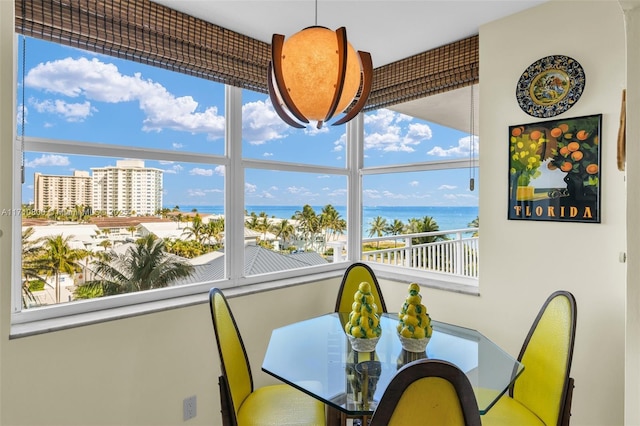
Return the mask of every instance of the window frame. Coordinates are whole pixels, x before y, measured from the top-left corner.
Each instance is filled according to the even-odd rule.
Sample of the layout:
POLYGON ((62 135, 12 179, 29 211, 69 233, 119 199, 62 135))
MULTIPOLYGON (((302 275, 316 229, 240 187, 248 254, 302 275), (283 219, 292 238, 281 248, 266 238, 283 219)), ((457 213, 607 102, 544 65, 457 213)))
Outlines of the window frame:
MULTIPOLYGON (((17 126, 13 126, 14 170, 20 171, 22 150, 80 155, 92 155, 221 165, 225 167, 224 189, 225 197, 224 207, 226 233, 238 237, 229 239, 225 245, 225 280, 159 289, 30 309, 21 310, 21 216, 13 216, 12 231, 13 242, 11 283, 12 299, 11 336, 17 337, 110 320, 203 302, 210 287, 218 282, 231 293, 250 293, 342 276, 346 264, 362 258, 362 178, 367 175, 456 168, 465 169, 471 166, 468 159, 450 160, 383 166, 364 167, 364 112, 346 124, 346 167, 336 167, 242 158, 242 88, 225 85, 225 120, 224 155, 182 152, 79 141, 56 140, 37 137, 22 137, 17 134, 17 126), (349 229, 358 231, 347 233, 347 261, 261 275, 243 277, 244 257, 244 215, 237 214, 245 209, 244 178, 246 168, 303 172, 324 173, 347 176, 347 221, 349 229)), ((478 285, 468 279, 457 278, 400 267, 375 264, 375 268, 380 277, 396 281, 417 282, 425 286, 478 295, 478 285)), ((19 209, 22 204, 21 180, 16 178, 11 189, 14 209, 19 209)), ((14 67, 17 67, 17 48, 14 47, 14 67)), ((480 162, 476 157, 472 165, 477 168, 480 162)), ((14 86, 19 87, 16 72, 14 86)))

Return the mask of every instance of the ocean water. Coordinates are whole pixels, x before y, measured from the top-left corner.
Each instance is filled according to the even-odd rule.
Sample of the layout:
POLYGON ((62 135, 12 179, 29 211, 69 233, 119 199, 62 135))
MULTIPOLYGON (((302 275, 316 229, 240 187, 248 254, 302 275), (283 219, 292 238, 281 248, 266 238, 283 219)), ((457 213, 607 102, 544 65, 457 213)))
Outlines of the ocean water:
MULTIPOLYGON (((364 206, 363 211, 363 235, 368 237, 368 230, 375 217, 379 216, 385 219, 389 225, 397 218, 406 224, 412 218, 421 219, 425 216, 431 216, 437 223, 441 231, 466 228, 478 215, 478 207, 452 207, 414 206, 386 206, 368 207, 364 206)), ((264 211, 268 217, 273 217, 289 219, 298 211, 302 211, 302 206, 282 206, 250 205, 245 207, 248 213, 254 212, 258 215, 264 211)), ((196 209, 199 213, 218 214, 223 214, 223 206, 199 206, 184 205, 179 208, 187 212, 196 209)), ((334 206, 344 220, 346 218, 346 206, 334 206)), ((312 206, 317 214, 321 214, 323 206, 312 206)))

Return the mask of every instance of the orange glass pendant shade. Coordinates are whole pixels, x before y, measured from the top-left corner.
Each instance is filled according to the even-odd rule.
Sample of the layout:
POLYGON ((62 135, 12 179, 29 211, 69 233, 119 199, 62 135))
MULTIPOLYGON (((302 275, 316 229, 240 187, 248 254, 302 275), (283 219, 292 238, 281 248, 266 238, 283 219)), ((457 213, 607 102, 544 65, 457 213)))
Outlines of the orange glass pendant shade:
POLYGON ((370 55, 365 52, 357 52, 347 41, 345 28, 340 28, 334 32, 324 27, 314 26, 305 29, 295 34, 285 41, 282 35, 274 34, 272 41, 272 58, 269 68, 268 80, 270 97, 276 111, 284 121, 294 127, 301 128, 311 120, 317 121, 319 128, 336 114, 342 112, 349 107, 360 92, 358 100, 346 116, 332 124, 342 124, 355 117, 365 104, 371 89, 372 63, 370 55))

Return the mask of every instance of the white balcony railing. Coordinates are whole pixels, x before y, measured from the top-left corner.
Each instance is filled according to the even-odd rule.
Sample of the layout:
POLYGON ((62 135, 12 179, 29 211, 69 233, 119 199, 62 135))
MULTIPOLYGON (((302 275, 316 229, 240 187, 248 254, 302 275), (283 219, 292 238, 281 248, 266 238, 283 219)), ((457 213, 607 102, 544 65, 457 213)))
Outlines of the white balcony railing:
POLYGON ((412 268, 472 278, 478 278, 479 237, 473 235, 477 235, 478 228, 467 228, 462 229, 423 233, 396 235, 389 235, 381 237, 362 239, 363 245, 380 242, 394 242, 398 247, 380 249, 371 251, 363 251, 362 256, 365 261, 375 262, 412 268), (446 236, 447 240, 418 244, 411 243, 414 238, 427 237, 436 238, 440 236, 446 236))

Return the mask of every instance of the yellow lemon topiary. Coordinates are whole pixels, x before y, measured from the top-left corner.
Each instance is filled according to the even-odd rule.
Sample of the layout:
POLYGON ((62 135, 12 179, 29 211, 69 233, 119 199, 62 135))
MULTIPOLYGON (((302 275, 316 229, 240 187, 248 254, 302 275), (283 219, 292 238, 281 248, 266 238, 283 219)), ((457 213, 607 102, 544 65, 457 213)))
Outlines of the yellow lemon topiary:
POLYGON ((411 283, 408 289, 408 294, 399 314, 399 322, 397 326, 397 331, 402 337, 418 339, 430 338, 433 332, 430 316, 428 315, 426 306, 422 302, 422 298, 419 285, 415 283, 411 283))
POLYGON ((349 315, 349 319, 345 326, 345 332, 350 335, 356 338, 371 339, 381 336, 381 330, 377 305, 375 304, 373 296, 371 292, 371 285, 367 282, 362 282, 354 295, 354 301, 352 305, 352 309, 349 315))

